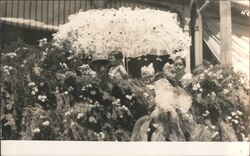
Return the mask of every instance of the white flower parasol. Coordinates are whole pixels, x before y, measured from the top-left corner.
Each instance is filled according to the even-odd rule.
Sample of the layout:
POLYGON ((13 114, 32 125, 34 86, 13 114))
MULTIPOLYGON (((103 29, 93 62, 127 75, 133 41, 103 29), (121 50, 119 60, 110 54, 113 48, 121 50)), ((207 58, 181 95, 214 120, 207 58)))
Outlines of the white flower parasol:
POLYGON ((128 57, 136 57, 149 54, 158 55, 164 55, 169 54, 172 56, 174 50, 188 50, 190 42, 188 35, 184 34, 181 28, 179 27, 176 14, 164 11, 147 9, 142 9, 136 8, 134 11, 129 8, 120 8, 119 10, 113 9, 95 10, 91 10, 84 12, 81 11, 77 14, 69 15, 69 22, 59 27, 59 31, 54 34, 54 40, 56 45, 60 46, 65 41, 69 42, 76 53, 80 53, 84 51, 86 54, 90 54, 98 57, 105 58, 109 52, 116 50, 120 50, 128 57))

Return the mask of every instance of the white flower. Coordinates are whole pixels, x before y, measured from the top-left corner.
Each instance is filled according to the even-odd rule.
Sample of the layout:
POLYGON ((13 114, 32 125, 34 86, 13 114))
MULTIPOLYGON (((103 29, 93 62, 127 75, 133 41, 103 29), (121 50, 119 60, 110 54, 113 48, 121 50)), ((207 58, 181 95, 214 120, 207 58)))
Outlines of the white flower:
POLYGON ((214 131, 216 128, 213 124, 211 127, 214 131))
POLYGON ((228 88, 232 88, 233 84, 232 86, 232 83, 229 83, 228 86, 228 88))
POLYGON ((144 92, 143 95, 144 97, 148 97, 150 95, 148 93, 144 92))
POLYGON ((92 123, 97 123, 97 119, 96 121, 95 117, 91 116, 90 118, 89 116, 89 122, 92 123))
POLYGON ((148 127, 147 132, 150 132, 152 130, 149 128, 148 127))
POLYGON ((40 133, 41 130, 39 128, 37 128, 31 131, 34 133, 40 133))
POLYGON ((11 58, 13 58, 17 56, 17 54, 15 53, 8 53, 5 55, 11 58))
POLYGON ((119 103, 122 101, 118 98, 116 101, 119 103))
POLYGON ((217 96, 215 92, 212 92, 211 95, 211 99, 214 100, 215 100, 216 96, 217 96))
POLYGON ((102 132, 98 133, 100 134, 100 137, 104 139, 105 138, 105 134, 102 132))
POLYGON ((237 114, 241 116, 242 116, 243 113, 242 112, 237 110, 237 114))
POLYGON ((200 76, 200 78, 202 81, 205 77, 205 74, 203 72, 200 76))
POLYGON ((155 123, 154 123, 151 125, 155 128, 158 128, 159 125, 155 123))
POLYGON ((128 111, 128 108, 124 105, 122 105, 122 109, 125 111, 128 111))
POLYGON ((223 89, 223 92, 224 94, 228 94, 230 91, 227 89, 223 89))
POLYGON ((45 121, 41 124, 44 126, 49 126, 50 122, 49 121, 45 121))
POLYGON ((68 89, 68 91, 73 91, 74 89, 71 85, 68 89))
POLYGON ((86 90, 85 86, 83 86, 81 90, 84 91, 86 90))
POLYGON ((232 117, 233 116, 237 115, 237 113, 235 112, 231 112, 232 117))
POLYGON ((68 95, 68 91, 65 91, 64 94, 67 95, 68 95))
POLYGON ((161 62, 162 60, 162 59, 157 57, 156 60, 161 62))
POLYGON ((83 115, 84 114, 80 113, 77 115, 77 119, 79 119, 83 117, 83 115))
POLYGON ((219 132, 217 131, 212 134, 212 138, 214 138, 219 135, 219 132))
POLYGON ((240 122, 238 120, 233 119, 232 122, 235 122, 233 123, 237 124, 240 122))
POLYGON ((201 92, 204 90, 201 88, 198 90, 201 92))
POLYGON ((72 120, 71 125, 72 128, 75 124, 72 120))
POLYGON ((71 115, 71 114, 68 110, 66 113, 65 111, 65 116, 67 116, 71 115))
POLYGON ((33 87, 32 90, 31 94, 34 95, 38 92, 38 88, 37 87, 33 87))
POLYGON ((129 95, 124 96, 129 100, 133 99, 132 98, 132 97, 133 96, 129 95))
POLYGON ((92 95, 96 95, 96 91, 95 90, 91 90, 90 93, 92 95))
POLYGON ((38 95, 38 100, 42 101, 40 102, 45 102, 47 98, 47 96, 45 95, 38 95))
POLYGON ((231 116, 227 116, 227 119, 230 120, 233 118, 231 116))

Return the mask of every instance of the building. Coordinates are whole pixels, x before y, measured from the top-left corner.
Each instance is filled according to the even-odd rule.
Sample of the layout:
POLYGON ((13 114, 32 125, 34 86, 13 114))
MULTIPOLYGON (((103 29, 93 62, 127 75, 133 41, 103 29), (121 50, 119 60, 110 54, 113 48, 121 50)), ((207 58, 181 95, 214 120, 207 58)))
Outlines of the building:
POLYGON ((57 30, 59 25, 67 22, 68 15, 78 12, 80 9, 84 11, 91 9, 106 8, 115 8, 117 9, 121 7, 161 9, 161 10, 170 11, 178 14, 180 25, 186 33, 189 33, 192 39, 192 43, 190 49, 190 57, 187 58, 188 69, 192 69, 203 63, 204 58, 213 63, 225 63, 222 58, 228 55, 227 59, 224 60, 229 60, 236 69, 245 72, 249 77, 249 1, 235 0, 231 0, 230 5, 228 10, 233 13, 231 17, 229 13, 220 13, 222 7, 220 7, 220 1, 216 0, 211 0, 207 1, 203 0, 122 0, 38 0, 34 1, 30 0, 15 1, 3 0, 0 2, 1 6, 1 29, 2 43, 6 43, 10 41, 17 40, 17 38, 24 40, 25 42, 34 44, 37 39, 44 37, 51 38, 51 34, 57 30), (226 17, 231 24, 225 25, 225 27, 229 27, 228 33, 224 33, 224 37, 220 37, 220 32, 223 32, 223 24, 224 20, 220 20, 220 17, 226 17), (227 52, 221 53, 224 47, 225 51, 232 49, 227 52))

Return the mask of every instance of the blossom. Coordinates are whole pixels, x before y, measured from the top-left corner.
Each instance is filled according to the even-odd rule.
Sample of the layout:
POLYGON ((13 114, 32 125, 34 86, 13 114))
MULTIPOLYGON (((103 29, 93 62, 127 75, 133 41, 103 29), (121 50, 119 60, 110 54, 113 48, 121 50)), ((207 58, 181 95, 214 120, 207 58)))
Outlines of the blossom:
POLYGON ((38 92, 38 88, 37 87, 33 87, 32 90, 31 94, 34 95, 38 92))
POLYGON ((212 92, 211 95, 211 99, 214 100, 215 100, 216 96, 217 96, 215 92, 212 92))
POLYGON ((97 123, 97 121, 94 116, 90 116, 89 118, 89 122, 92 123, 97 123))
POLYGON ((38 100, 42 101, 40 102, 45 102, 47 98, 47 96, 45 95, 38 95, 38 100))
POLYGON ((13 58, 17 56, 18 55, 14 52, 15 53, 8 53, 5 55, 11 58, 13 58))
POLYGON ((81 90, 84 91, 86 90, 85 86, 83 86, 81 90))
POLYGON ((206 113, 201 114, 205 117, 208 116, 210 113, 207 109, 205 112, 206 113))
POLYGON ((123 106, 121 107, 124 111, 128 111, 128 109, 125 105, 121 105, 123 106))
POLYGON ((192 88, 194 91, 198 91, 201 87, 200 83, 198 83, 192 86, 194 87, 192 88))
POLYGON ((45 121, 41 124, 44 126, 49 126, 50 122, 49 121, 45 121))
POLYGON ((213 124, 211 127, 214 131, 216 128, 213 124))
POLYGON ((41 130, 39 128, 37 128, 31 131, 34 133, 40 133, 41 130))
POLYGON ((11 73, 9 72, 13 70, 13 67, 5 65, 4 67, 3 65, 3 71, 7 74, 9 75, 11 73))
POLYGON ((233 116, 237 115, 237 113, 235 112, 231 112, 232 117, 233 116))
POLYGON ((159 125, 155 123, 154 123, 151 125, 155 128, 158 128, 159 125))
POLYGON ((72 127, 76 124, 72 121, 70 126, 72 127))
POLYGON ((95 90, 91 90, 90 93, 92 95, 96 95, 96 91, 95 90))
POLYGON ((29 85, 27 86, 31 87, 35 86, 35 83, 33 82, 31 82, 27 84, 29 85))
POLYGON ((68 89, 68 91, 73 91, 74 89, 71 85, 68 89))
POLYGON ((77 115, 77 119, 79 119, 83 117, 83 115, 84 114, 80 113, 77 115))
POLYGON ((161 62, 162 60, 162 59, 157 57, 156 60, 161 62))
POLYGON ((231 116, 227 116, 227 119, 230 120, 233 118, 231 116))
POLYGON ((238 110, 237 109, 237 114, 241 116, 242 114, 242 112, 238 110))
POLYGON ((148 97, 150 95, 148 93, 144 92, 143 95, 144 97, 148 97))
POLYGON ((132 97, 133 96, 129 95, 124 96, 129 100, 133 99, 132 98, 132 97))
POLYGON ((234 122, 236 124, 240 123, 239 122, 238 120, 234 119, 231 121, 234 122))
POLYGON ((227 89, 223 89, 223 92, 224 94, 228 94, 230 91, 227 89))
POLYGON ((72 114, 70 113, 72 112, 68 111, 66 113, 65 111, 65 116, 68 116, 72 114))
POLYGON ((218 133, 220 132, 216 131, 212 134, 212 138, 214 138, 220 134, 218 133))
POLYGON ((105 137, 105 133, 101 132, 99 133, 101 138, 104 139, 105 137))
POLYGON ((68 95, 68 91, 65 91, 64 94, 67 95, 68 95))

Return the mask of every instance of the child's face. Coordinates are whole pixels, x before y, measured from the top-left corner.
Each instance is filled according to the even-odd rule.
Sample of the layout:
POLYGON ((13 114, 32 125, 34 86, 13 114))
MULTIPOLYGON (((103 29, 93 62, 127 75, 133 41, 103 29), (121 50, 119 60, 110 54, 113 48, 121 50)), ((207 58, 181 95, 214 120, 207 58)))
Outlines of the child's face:
POLYGON ((114 58, 116 57, 111 55, 108 57, 108 59, 111 63, 111 65, 116 66, 114 65, 118 65, 123 61, 120 59, 114 58))
POLYGON ((164 67, 163 74, 164 72, 164 75, 170 78, 174 78, 175 76, 175 68, 171 65, 166 65, 168 66, 164 67))
POLYGON ((115 60, 115 57, 111 55, 109 55, 108 58, 109 61, 112 62, 115 60))
POLYGON ((185 68, 182 60, 181 59, 177 59, 175 62, 175 68, 177 73, 180 72, 184 71, 185 68))
POLYGON ((145 82, 149 82, 154 80, 155 76, 150 74, 146 72, 142 72, 141 75, 143 81, 145 82))

